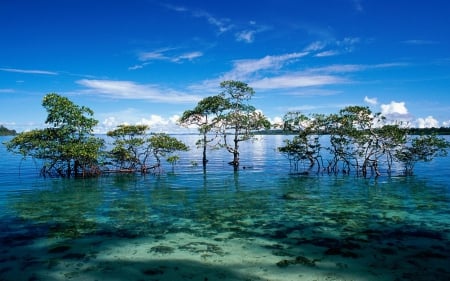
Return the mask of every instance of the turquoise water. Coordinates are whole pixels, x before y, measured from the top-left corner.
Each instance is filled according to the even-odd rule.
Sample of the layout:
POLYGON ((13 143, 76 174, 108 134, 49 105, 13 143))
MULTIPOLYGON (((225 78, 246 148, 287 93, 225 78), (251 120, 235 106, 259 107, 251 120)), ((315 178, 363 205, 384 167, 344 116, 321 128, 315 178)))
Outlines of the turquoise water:
POLYGON ((201 152, 195 149, 196 136, 179 136, 192 146, 191 151, 179 155, 181 159, 174 169, 166 162, 162 175, 112 175, 85 180, 44 179, 37 176, 39 165, 30 160, 23 161, 0 146, 0 280, 295 280, 450 280, 450 166, 446 158, 418 165, 413 177, 385 177, 364 179, 351 176, 312 175, 308 176, 289 175, 289 162, 275 150, 286 136, 266 136, 259 141, 242 145, 242 169, 235 173, 228 164, 232 156, 223 151, 210 151, 208 170, 204 174, 201 165, 193 165, 192 160, 201 163, 201 152))

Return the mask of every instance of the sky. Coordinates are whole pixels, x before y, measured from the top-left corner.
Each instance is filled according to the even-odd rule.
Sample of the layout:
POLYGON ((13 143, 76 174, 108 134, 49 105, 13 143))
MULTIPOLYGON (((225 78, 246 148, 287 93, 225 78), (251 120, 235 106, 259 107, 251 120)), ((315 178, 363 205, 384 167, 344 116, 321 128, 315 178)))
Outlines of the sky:
POLYGON ((367 106, 374 112, 380 112, 390 120, 405 121, 412 127, 450 127, 450 0, 413 1, 409 0, 236 0, 219 1, 143 0, 1 0, 0 7, 0 124, 20 132, 45 126, 46 112, 40 103, 47 93, 57 93, 68 98, 78 105, 90 107, 99 123, 95 132, 106 132, 121 124, 148 124, 152 131, 178 132, 177 118, 186 110, 194 108, 200 99, 220 93, 219 83, 226 80, 238 80, 246 83, 256 91, 250 103, 274 122, 279 122, 288 111, 329 114, 351 105, 367 106))

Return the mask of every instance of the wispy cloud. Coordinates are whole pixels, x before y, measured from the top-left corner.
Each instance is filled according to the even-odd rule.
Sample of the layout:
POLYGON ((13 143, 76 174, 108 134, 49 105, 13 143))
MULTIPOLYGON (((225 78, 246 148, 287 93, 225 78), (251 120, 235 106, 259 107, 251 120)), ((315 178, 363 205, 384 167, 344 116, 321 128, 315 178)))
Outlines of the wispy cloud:
POLYGON ((437 44, 440 42, 429 40, 423 40, 414 39, 410 40, 402 41, 402 43, 409 45, 432 45, 437 44))
POLYGON ((339 52, 335 50, 330 50, 326 51, 320 52, 315 55, 317 57, 326 57, 335 56, 339 54, 339 52))
POLYGON ((171 51, 176 50, 176 48, 162 48, 164 49, 159 49, 154 51, 148 52, 143 52, 139 54, 139 60, 146 62, 154 60, 162 60, 174 62, 192 61, 196 58, 203 56, 203 53, 199 51, 186 52, 179 54, 171 54, 171 51))
POLYGON ((48 75, 58 75, 58 73, 53 71, 39 70, 20 69, 12 68, 0 68, 0 71, 9 72, 20 73, 27 74, 31 74, 48 75))
POLYGON ((223 18, 220 19, 215 17, 209 13, 205 11, 192 9, 182 6, 178 6, 166 4, 162 5, 168 9, 175 11, 175 12, 186 13, 190 14, 192 17, 205 19, 209 24, 213 26, 217 29, 219 33, 223 33, 228 31, 233 28, 233 25, 231 24, 229 19, 223 18))
POLYGON ((312 52, 319 51, 325 48, 327 44, 324 42, 320 41, 316 41, 314 42, 313 42, 306 47, 304 49, 305 52, 312 52))
POLYGON ((298 73, 296 74, 292 74, 262 79, 250 82, 250 85, 256 89, 267 90, 274 89, 295 88, 317 86, 321 86, 333 84, 338 84, 348 82, 347 79, 341 77, 329 75, 306 75, 303 73, 298 73))
POLYGON ((243 28, 243 30, 236 33, 235 34, 236 40, 239 42, 252 43, 255 41, 255 37, 257 33, 259 33, 272 29, 268 26, 262 25, 257 24, 255 21, 250 21, 248 27, 243 28))
POLYGON ((217 92, 219 83, 225 80, 234 80, 245 81, 247 82, 256 80, 255 76, 259 75, 262 73, 274 73, 286 65, 294 62, 308 54, 307 52, 300 52, 298 53, 290 53, 274 56, 270 55, 257 59, 245 59, 233 61, 233 68, 229 71, 216 78, 206 80, 198 84, 189 86, 188 88, 193 91, 206 92, 217 92))
POLYGON ((157 85, 139 84, 131 81, 103 80, 95 80, 83 79, 77 81, 78 84, 88 88, 81 91, 83 93, 87 93, 95 95, 98 95, 114 99, 124 99, 147 100, 153 102, 157 102, 174 104, 181 103, 193 103, 201 99, 200 97, 195 95, 191 95, 171 89, 164 88, 157 85))
POLYGON ((236 33, 236 40, 238 41, 242 41, 248 43, 252 43, 254 40, 255 35, 256 31, 254 30, 246 30, 236 33))
POLYGON ((316 57, 328 57, 353 52, 358 44, 360 43, 360 38, 356 37, 346 37, 341 40, 337 40, 315 41, 313 42, 303 49, 307 52, 316 57))
POLYGON ((0 93, 12 93, 15 91, 12 89, 0 89, 0 93))
POLYGON ((347 73, 356 72, 373 69, 381 69, 386 68, 401 67, 408 66, 408 64, 406 63, 401 63, 396 62, 392 63, 387 63, 370 65, 358 64, 336 64, 322 67, 312 68, 311 68, 305 71, 312 73, 347 73))
MULTIPOLYGON (((347 78, 345 74, 377 69, 406 66, 408 64, 395 62, 371 65, 347 64, 338 64, 321 67, 311 68, 304 68, 294 64, 304 57, 316 57, 315 51, 319 51, 326 47, 325 43, 317 41, 304 48, 302 52, 296 52, 277 55, 268 55, 264 57, 255 59, 242 59, 233 61, 231 70, 214 79, 205 80, 199 84, 189 86, 188 88, 193 91, 210 92, 217 92, 220 82, 226 80, 237 80, 244 81, 254 88, 260 90, 266 90, 283 89, 283 91, 287 91, 291 90, 296 91, 301 88, 313 87, 317 89, 324 86, 355 82, 347 78)), ((344 46, 355 44, 360 40, 356 38, 348 38, 335 43, 344 46)))
POLYGON ((287 92, 283 88, 283 92, 285 95, 296 96, 300 96, 304 97, 309 96, 329 96, 336 95, 342 93, 342 91, 338 90, 323 89, 323 88, 318 87, 314 87, 312 88, 293 89, 289 92, 287 92))
POLYGON ((236 79, 247 80, 248 76, 253 74, 259 71, 267 70, 271 71, 280 69, 280 68, 289 63, 291 63, 309 54, 305 52, 296 52, 294 53, 289 53, 281 55, 273 56, 269 55, 259 59, 249 59, 237 60, 233 62, 233 68, 228 74, 224 75, 227 76, 231 79, 236 79))
POLYGON ((203 53, 199 51, 184 52, 182 53, 174 54, 173 50, 177 50, 177 48, 163 48, 154 51, 146 52, 142 52, 138 55, 138 59, 143 62, 129 67, 128 66, 128 70, 135 70, 144 68, 145 66, 149 64, 153 61, 167 61, 175 63, 182 63, 188 61, 192 61, 198 58, 203 56, 203 53))
POLYGON ((367 96, 365 96, 364 101, 365 102, 371 105, 377 105, 378 103, 378 102, 377 98, 370 98, 367 96))

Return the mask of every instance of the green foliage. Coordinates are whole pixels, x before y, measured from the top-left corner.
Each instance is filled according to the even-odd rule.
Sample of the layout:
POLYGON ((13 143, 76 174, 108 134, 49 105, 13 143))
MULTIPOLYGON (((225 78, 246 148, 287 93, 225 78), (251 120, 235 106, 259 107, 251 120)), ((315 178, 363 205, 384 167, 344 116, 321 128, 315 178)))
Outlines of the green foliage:
POLYGON ((405 174, 411 175, 415 162, 422 161, 429 161, 438 156, 445 156, 450 145, 445 139, 432 135, 422 136, 408 140, 408 131, 399 124, 385 124, 385 120, 380 113, 372 113, 368 107, 356 106, 350 106, 342 109, 337 114, 323 115, 314 115, 311 119, 298 112, 288 112, 284 118, 284 129, 298 134, 291 140, 286 140, 283 146, 278 148, 280 152, 286 155, 294 169, 298 171, 298 163, 302 161, 309 161, 309 171, 316 163, 320 171, 321 147, 319 141, 319 135, 329 134, 330 146, 326 148, 331 156, 325 169, 332 174, 341 171, 347 174, 353 169, 364 177, 371 175, 380 176, 379 164, 384 163, 388 174, 391 174, 394 162, 399 162, 405 166, 405 174))
POLYGON ((121 170, 134 171, 138 170, 144 171, 147 166, 147 162, 148 158, 151 153, 150 149, 149 149, 148 134, 149 127, 145 125, 120 125, 114 130, 107 132, 107 136, 114 138, 113 146, 114 145, 113 149, 109 153, 109 157, 113 164, 121 170))
POLYGON ((168 156, 167 161, 174 166, 180 157, 171 154, 177 151, 185 151, 189 148, 183 143, 177 139, 166 134, 148 134, 149 127, 145 125, 119 125, 116 129, 106 134, 114 139, 113 147, 109 154, 110 159, 114 165, 121 171, 133 172, 140 171, 144 173, 151 169, 155 169, 161 166, 161 157, 168 156), (150 165, 150 156, 154 156, 156 160, 156 165, 150 165))
POLYGON ((230 80, 231 81, 224 81, 219 85, 222 89, 221 96, 228 101, 228 106, 218 118, 218 123, 220 126, 221 133, 223 136, 223 145, 229 152, 233 154, 233 161, 229 162, 237 169, 239 165, 239 143, 251 139, 257 130, 270 128, 271 124, 263 114, 247 103, 255 93, 253 89, 243 82, 230 80), (231 135, 232 137, 232 144, 229 144, 227 137, 231 135))
POLYGON ((405 145, 395 153, 395 157, 404 165, 405 174, 409 175, 413 175, 413 169, 416 163, 422 161, 426 162, 430 161, 436 157, 444 157, 448 155, 448 150, 450 147, 450 143, 443 138, 435 135, 426 135, 422 136, 414 137, 408 145, 405 145))
POLYGON ((228 100, 219 95, 215 96, 210 96, 205 98, 200 101, 194 109, 185 111, 179 121, 181 125, 185 126, 189 126, 193 125, 197 126, 202 138, 196 143, 198 147, 202 147, 203 151, 203 166, 205 167, 207 162, 206 153, 208 145, 215 141, 217 134, 213 134, 212 137, 208 135, 213 131, 217 131, 218 126, 218 116, 225 110, 229 107, 228 100))
POLYGON ((157 161, 157 165, 159 166, 161 157, 171 156, 171 154, 177 151, 186 151, 190 149, 182 142, 176 138, 168 135, 164 133, 157 133, 159 134, 154 134, 150 137, 149 141, 154 155, 157 161))
POLYGON ((320 156, 321 145, 319 141, 320 134, 320 126, 321 124, 320 119, 311 119, 299 112, 288 112, 284 117, 284 130, 297 131, 297 135, 291 140, 284 140, 285 145, 277 149, 286 156, 290 162, 292 168, 296 171, 298 171, 299 162, 307 161, 309 170, 317 163, 320 170, 320 164, 319 160, 320 156))
POLYGON ((99 173, 98 161, 100 154, 100 150, 103 145, 103 141, 93 136, 93 129, 99 122, 92 117, 93 113, 91 109, 83 106, 79 106, 75 104, 67 98, 54 93, 50 93, 44 97, 42 105, 47 110, 48 116, 45 123, 50 127, 42 129, 37 129, 19 134, 6 144, 8 150, 22 155, 44 160, 45 164, 42 170, 43 174, 47 174, 70 177, 71 175, 81 176, 95 175, 99 173))

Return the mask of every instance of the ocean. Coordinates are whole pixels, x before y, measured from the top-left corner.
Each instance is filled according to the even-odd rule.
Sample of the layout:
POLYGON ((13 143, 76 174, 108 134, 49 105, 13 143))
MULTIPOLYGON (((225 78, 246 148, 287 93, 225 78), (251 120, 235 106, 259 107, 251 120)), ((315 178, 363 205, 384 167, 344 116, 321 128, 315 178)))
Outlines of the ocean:
POLYGON ((45 178, 38 176, 41 163, 7 152, 3 144, 9 137, 0 138, 0 280, 263 280, 276 281, 301 280, 450 280, 450 157, 437 158, 430 162, 417 164, 413 176, 405 177, 397 173, 390 177, 382 172, 382 176, 364 178, 353 175, 333 175, 312 173, 305 175, 291 174, 289 162, 277 149, 288 136, 274 135, 262 136, 241 145, 241 166, 237 172, 228 164, 233 156, 225 150, 209 150, 207 170, 202 169, 201 150, 195 147, 196 135, 177 135, 192 148, 179 154, 181 160, 173 167, 163 159, 163 171, 159 174, 110 174, 88 179, 69 179, 45 178))

